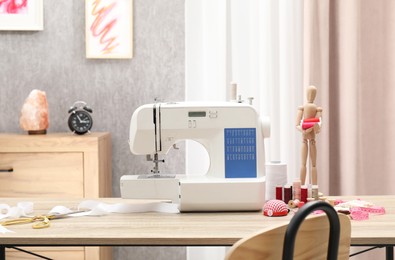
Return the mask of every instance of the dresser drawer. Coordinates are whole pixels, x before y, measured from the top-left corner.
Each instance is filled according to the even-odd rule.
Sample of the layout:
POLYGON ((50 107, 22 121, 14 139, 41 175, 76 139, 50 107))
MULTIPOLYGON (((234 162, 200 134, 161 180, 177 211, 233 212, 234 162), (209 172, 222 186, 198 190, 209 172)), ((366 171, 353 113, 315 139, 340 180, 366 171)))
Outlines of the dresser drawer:
POLYGON ((0 169, 4 169, 11 168, 12 172, 0 172, 0 197, 40 197, 44 196, 51 197, 69 197, 80 198, 84 197, 84 182, 83 159, 83 153, 75 152, 40 152, 36 153, 0 153, 0 169))
MULTIPOLYGON (((111 197, 111 170, 112 166, 111 151, 111 135, 107 133, 92 133, 85 135, 76 135, 69 133, 51 133, 43 135, 10 134, 0 133, 0 170, 12 168, 12 172, 0 172, 0 197, 15 197, 27 199, 34 202, 34 197, 59 198, 84 198, 111 197)), ((53 259, 104 260, 111 260, 112 247, 59 247, 36 247, 24 247, 22 248, 53 259)), ((8 260, 39 259, 12 249, 6 252, 8 260)))

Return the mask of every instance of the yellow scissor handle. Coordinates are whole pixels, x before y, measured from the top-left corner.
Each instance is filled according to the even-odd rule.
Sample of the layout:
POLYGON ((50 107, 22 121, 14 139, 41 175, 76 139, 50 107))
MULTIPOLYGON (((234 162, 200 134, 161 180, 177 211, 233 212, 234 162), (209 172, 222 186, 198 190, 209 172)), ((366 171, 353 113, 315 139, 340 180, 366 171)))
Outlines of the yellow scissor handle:
POLYGON ((4 226, 19 224, 31 223, 33 222, 40 221, 37 223, 32 225, 33 228, 36 229, 45 228, 50 226, 49 219, 47 216, 34 216, 36 217, 19 218, 17 219, 7 220, 0 223, 3 227, 4 226))
POLYGON ((41 216, 41 218, 39 222, 35 224, 32 225, 33 229, 37 229, 46 228, 50 226, 50 222, 48 217, 46 216, 41 216))

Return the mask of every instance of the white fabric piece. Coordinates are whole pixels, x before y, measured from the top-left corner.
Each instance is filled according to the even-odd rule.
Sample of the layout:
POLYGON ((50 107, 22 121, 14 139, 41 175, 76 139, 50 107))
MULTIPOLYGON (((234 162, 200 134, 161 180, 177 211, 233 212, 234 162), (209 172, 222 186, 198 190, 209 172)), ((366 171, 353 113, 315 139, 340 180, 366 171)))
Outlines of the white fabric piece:
POLYGON ((80 203, 77 209, 91 209, 87 212, 73 214, 73 216, 86 215, 96 216, 103 215, 111 213, 133 213, 150 212, 173 213, 179 213, 178 204, 160 202, 128 203, 123 203, 109 204, 96 201, 92 200, 88 200, 80 203))
MULTIPOLYGON (((68 215, 69 217, 92 216, 100 216, 112 213, 135 213, 150 212, 173 213, 178 213, 180 212, 177 204, 161 202, 147 202, 125 203, 120 203, 110 204, 92 200, 87 200, 81 202, 78 206, 78 210, 82 210, 89 209, 89 210, 68 215)), ((29 214, 33 213, 33 202, 19 202, 16 207, 11 207, 7 204, 0 204, 0 219, 11 218, 29 217, 29 214)), ((49 211, 48 215, 59 214, 68 214, 74 211, 64 206, 56 206, 49 211)), ((0 234, 6 234, 4 233, 14 232, 1 225, 0 226, 0 234)))
POLYGON ((0 219, 9 218, 18 218, 22 216, 27 216, 33 212, 33 203, 31 202, 21 202, 17 203, 17 206, 12 207, 7 204, 0 204, 0 219))
MULTIPOLYGON (((1 219, 10 218, 18 218, 27 216, 33 212, 33 205, 35 205, 31 202, 20 202, 16 204, 18 205, 13 207, 12 207, 7 204, 0 204, 0 221, 1 219)), ((1 234, 10 233, 14 233, 14 231, 12 231, 1 225, 0 226, 0 232, 1 234)))
POLYGON ((10 233, 14 233, 16 232, 12 231, 1 225, 0 226, 0 232, 1 234, 10 233))
POLYGON ((50 210, 48 214, 52 215, 52 214, 56 215, 67 214, 73 211, 68 208, 64 206, 56 206, 50 210))
POLYGON ((9 212, 10 206, 6 204, 0 204, 0 219, 6 218, 7 217, 9 212))

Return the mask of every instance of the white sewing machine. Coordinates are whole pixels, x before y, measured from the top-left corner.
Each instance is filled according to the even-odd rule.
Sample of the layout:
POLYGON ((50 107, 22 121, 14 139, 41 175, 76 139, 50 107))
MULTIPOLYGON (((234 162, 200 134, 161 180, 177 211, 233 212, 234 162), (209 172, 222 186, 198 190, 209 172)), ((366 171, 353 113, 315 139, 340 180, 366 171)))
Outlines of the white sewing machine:
POLYGON ((184 102, 186 103, 160 103, 144 105, 140 107, 133 113, 130 126, 130 148, 132 153, 138 155, 147 155, 147 159, 154 161, 154 167, 151 174, 143 175, 125 175, 121 177, 121 194, 122 198, 170 200, 174 203, 179 203, 181 211, 236 211, 261 210, 265 200, 265 177, 264 166, 265 158, 263 136, 268 137, 270 131, 269 124, 262 123, 256 111, 252 106, 242 103, 223 102, 219 103, 184 102), (210 159, 210 166, 208 172, 202 176, 192 176, 183 174, 175 175, 163 175, 159 173, 159 163, 164 161, 159 159, 159 155, 167 154, 170 148, 180 140, 192 139, 203 145, 208 152, 210 159))

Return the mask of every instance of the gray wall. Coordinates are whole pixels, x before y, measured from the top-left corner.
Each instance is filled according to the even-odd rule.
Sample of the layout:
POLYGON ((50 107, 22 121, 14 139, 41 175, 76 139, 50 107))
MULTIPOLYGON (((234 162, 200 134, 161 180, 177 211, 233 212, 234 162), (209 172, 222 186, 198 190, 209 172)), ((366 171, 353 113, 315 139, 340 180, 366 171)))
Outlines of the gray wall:
MULTIPOLYGON (((184 26, 184 0, 134 0, 134 58, 125 60, 91 60, 85 58, 85 8, 83 0, 44 0, 44 31, 36 32, 14 32, 0 31, 0 132, 8 132, 25 134, 19 127, 20 110, 25 99, 33 88, 46 91, 49 108, 50 125, 47 132, 67 132, 68 109, 76 100, 85 100, 93 109, 94 131, 107 131, 112 133, 113 153, 113 196, 120 196, 119 180, 122 175, 149 173, 152 164, 145 162, 145 158, 131 154, 128 145, 129 124, 132 113, 140 105, 153 102, 154 98, 158 97, 165 101, 184 100, 184 63, 185 59, 184 26)), ((114 259, 185 259, 185 248, 146 248, 115 248, 114 259)), ((167 158, 167 165, 163 171, 176 172, 185 172, 183 149, 178 153, 172 152, 167 158)))

